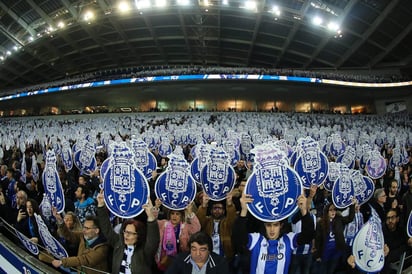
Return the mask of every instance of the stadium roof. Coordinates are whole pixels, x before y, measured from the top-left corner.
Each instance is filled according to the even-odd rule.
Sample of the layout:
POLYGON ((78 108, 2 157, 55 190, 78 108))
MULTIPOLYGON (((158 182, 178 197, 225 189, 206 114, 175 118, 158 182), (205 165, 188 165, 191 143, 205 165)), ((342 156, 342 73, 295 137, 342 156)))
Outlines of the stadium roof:
POLYGON ((118 5, 120 1, 108 0, 13 0, 0 0, 0 60, 0 90, 23 87, 62 79, 89 72, 138 67, 169 65, 199 65, 243 67, 288 68, 310 70, 324 69, 335 70, 367 69, 372 71, 396 69, 408 71, 411 67, 412 57, 412 1, 400 0, 269 0, 251 1, 229 0, 196 0, 186 7, 178 5, 179 0, 170 1, 169 6, 164 8, 138 9, 136 4, 144 4, 140 0, 128 1, 131 6, 129 13, 121 13, 118 5), (316 26, 311 22, 317 16, 321 16, 325 23, 316 26), (94 12, 94 19, 84 19, 86 12, 94 12), (327 28, 331 19, 336 25, 332 31, 327 28), (279 13, 273 8, 276 3, 279 13))

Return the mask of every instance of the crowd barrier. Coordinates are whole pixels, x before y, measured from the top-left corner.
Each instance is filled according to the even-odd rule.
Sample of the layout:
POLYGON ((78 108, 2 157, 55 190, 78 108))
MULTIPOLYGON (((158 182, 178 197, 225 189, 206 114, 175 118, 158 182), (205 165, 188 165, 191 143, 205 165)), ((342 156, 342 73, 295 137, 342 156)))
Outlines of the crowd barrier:
POLYGON ((0 273, 8 273, 6 274, 15 273, 33 274, 40 273, 45 273, 49 274, 60 273, 54 269, 42 263, 40 263, 38 259, 34 257, 30 254, 23 250, 4 235, 0 233, 0 273))

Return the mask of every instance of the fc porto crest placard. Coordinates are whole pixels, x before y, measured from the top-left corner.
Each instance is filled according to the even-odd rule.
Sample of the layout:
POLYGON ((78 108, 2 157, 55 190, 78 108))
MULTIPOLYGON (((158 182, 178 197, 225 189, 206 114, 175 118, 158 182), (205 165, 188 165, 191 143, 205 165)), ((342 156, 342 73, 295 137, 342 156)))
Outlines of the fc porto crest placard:
POLYGON ((64 193, 60 178, 57 171, 56 162, 56 156, 53 150, 48 150, 46 154, 46 161, 44 170, 42 174, 42 179, 44 190, 50 199, 52 206, 56 207, 58 213, 64 212, 65 202, 64 193))
POLYGON ((112 159, 105 175, 103 184, 104 186, 104 197, 107 207, 115 215, 124 218, 131 218, 137 216, 144 210, 142 206, 148 202, 149 190, 149 186, 144 175, 136 166, 134 162, 132 150, 127 146, 125 142, 120 142, 116 144, 115 143, 112 155, 112 159))
POLYGON ((178 210, 185 209, 189 203, 190 203, 194 200, 196 193, 196 183, 190 174, 190 166, 184 158, 183 153, 177 154, 173 153, 169 155, 169 165, 166 170, 166 171, 161 174, 156 181, 155 186, 155 193, 158 198, 162 200, 162 204, 166 207, 173 210, 178 210))
POLYGON ((302 194, 303 188, 299 176, 292 168, 287 165, 287 155, 279 148, 269 144, 265 144, 254 147, 251 152, 255 155, 255 164, 253 172, 247 182, 244 193, 252 195, 254 201, 248 205, 248 209, 251 214, 258 219, 265 222, 271 222, 283 220, 291 215, 297 208, 297 199, 302 194))
POLYGON ((303 185, 305 188, 309 188, 314 184, 319 186, 326 180, 328 173, 329 165, 327 157, 322 151, 321 153, 318 143, 310 137, 298 139, 300 155, 297 159, 295 165, 295 170, 299 175, 303 185))
POLYGON ((384 264, 384 238, 382 230, 381 223, 378 217, 372 215, 368 222, 362 227, 355 237, 352 250, 355 260, 356 265, 359 269, 368 273, 377 273, 383 268, 384 264))
POLYGON ((218 201, 225 199, 227 194, 233 190, 235 183, 235 172, 233 168, 230 164, 229 156, 222 148, 216 147, 210 150, 208 161, 205 166, 201 170, 201 181, 203 188, 204 192, 209 196, 211 200, 218 201))

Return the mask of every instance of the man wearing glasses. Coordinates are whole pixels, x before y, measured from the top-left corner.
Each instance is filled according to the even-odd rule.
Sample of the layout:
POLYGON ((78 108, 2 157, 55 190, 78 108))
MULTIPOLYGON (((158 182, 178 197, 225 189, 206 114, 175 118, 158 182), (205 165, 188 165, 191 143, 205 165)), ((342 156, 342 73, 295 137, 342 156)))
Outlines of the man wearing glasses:
POLYGON ((190 239, 188 244, 191 252, 184 252, 179 254, 176 258, 171 266, 166 270, 165 274, 217 274, 229 273, 228 265, 225 259, 212 252, 212 239, 204 232, 201 231, 191 235, 190 239))
POLYGON ((412 243, 412 238, 408 238, 406 231, 406 227, 400 221, 399 210, 391 208, 386 214, 386 220, 384 230, 384 240, 389 249, 389 253, 385 258, 385 264, 383 269, 380 273, 390 273, 390 263, 398 261, 404 251, 405 252, 412 243))
POLYGON ((78 256, 63 258, 60 260, 53 260, 52 265, 57 268, 61 266, 66 267, 77 267, 78 270, 83 273, 101 273, 101 271, 108 272, 108 255, 109 247, 106 240, 100 232, 100 226, 95 216, 86 216, 85 223, 84 221, 82 232, 71 231, 62 223, 61 225, 63 237, 68 241, 79 244, 78 256))
POLYGON ((236 209, 232 201, 232 193, 229 193, 226 198, 226 204, 222 201, 215 201, 211 202, 210 212, 210 216, 206 216, 210 198, 205 193, 203 196, 201 205, 196 214, 201 225, 202 230, 212 238, 212 251, 217 254, 225 257, 230 264, 233 257, 233 251, 231 239, 233 224, 236 218, 236 209))

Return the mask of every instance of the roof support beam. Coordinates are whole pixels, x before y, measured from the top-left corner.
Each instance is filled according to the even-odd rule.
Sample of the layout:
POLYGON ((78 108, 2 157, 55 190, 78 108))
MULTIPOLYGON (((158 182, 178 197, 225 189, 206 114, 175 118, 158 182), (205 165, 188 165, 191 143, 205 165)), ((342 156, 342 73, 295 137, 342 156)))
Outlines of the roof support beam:
MULTIPOLYGON (((130 44, 130 42, 128 38, 123 29, 120 28, 119 25, 115 19, 114 21, 110 15, 108 18, 108 19, 111 24, 116 31, 121 37, 125 42, 129 48, 132 53, 133 51, 134 55, 132 56, 136 56, 138 57, 138 61, 137 59, 136 62, 141 63, 141 58, 140 56, 130 44)), ((99 5, 103 10, 104 11, 108 9, 110 9, 109 8, 103 0, 99 0, 98 3, 99 5)))
POLYGON ((246 66, 250 66, 251 59, 253 51, 258 34, 259 29, 261 24, 263 14, 266 3, 266 0, 263 0, 261 4, 260 11, 258 13, 253 32, 253 35, 251 40, 247 58, 246 66))
POLYGON ((32 28, 23 20, 6 5, 0 0, 0 8, 4 10, 8 14, 19 24, 32 36, 34 36, 36 35, 36 31, 32 28))
POLYGON ((361 35, 361 36, 354 45, 351 45, 351 46, 348 50, 339 60, 336 64, 336 68, 340 68, 359 48, 360 47, 364 44, 375 31, 378 26, 383 22, 391 11, 395 8, 399 1, 400 0, 392 0, 388 5, 369 28, 366 32, 365 34, 361 35))
POLYGON ((179 20, 182 32, 183 32, 184 40, 185 40, 185 44, 188 55, 190 59, 190 63, 194 63, 193 57, 193 53, 191 48, 190 45, 186 28, 186 24, 185 24, 183 16, 180 9, 178 11, 179 20))
POLYGON ((370 61, 369 66, 372 68, 386 56, 391 51, 408 35, 409 35, 412 30, 412 21, 393 41, 385 48, 385 50, 376 56, 370 61))
MULTIPOLYGON (((282 58, 293 39, 299 27, 300 23, 301 22, 294 22, 293 28, 291 30, 288 34, 288 35, 282 48, 280 53, 277 58, 277 61, 274 67, 277 67, 279 63, 279 62, 282 58)), ((306 1, 302 7, 299 13, 302 16, 306 13, 310 6, 310 1, 306 1)))

